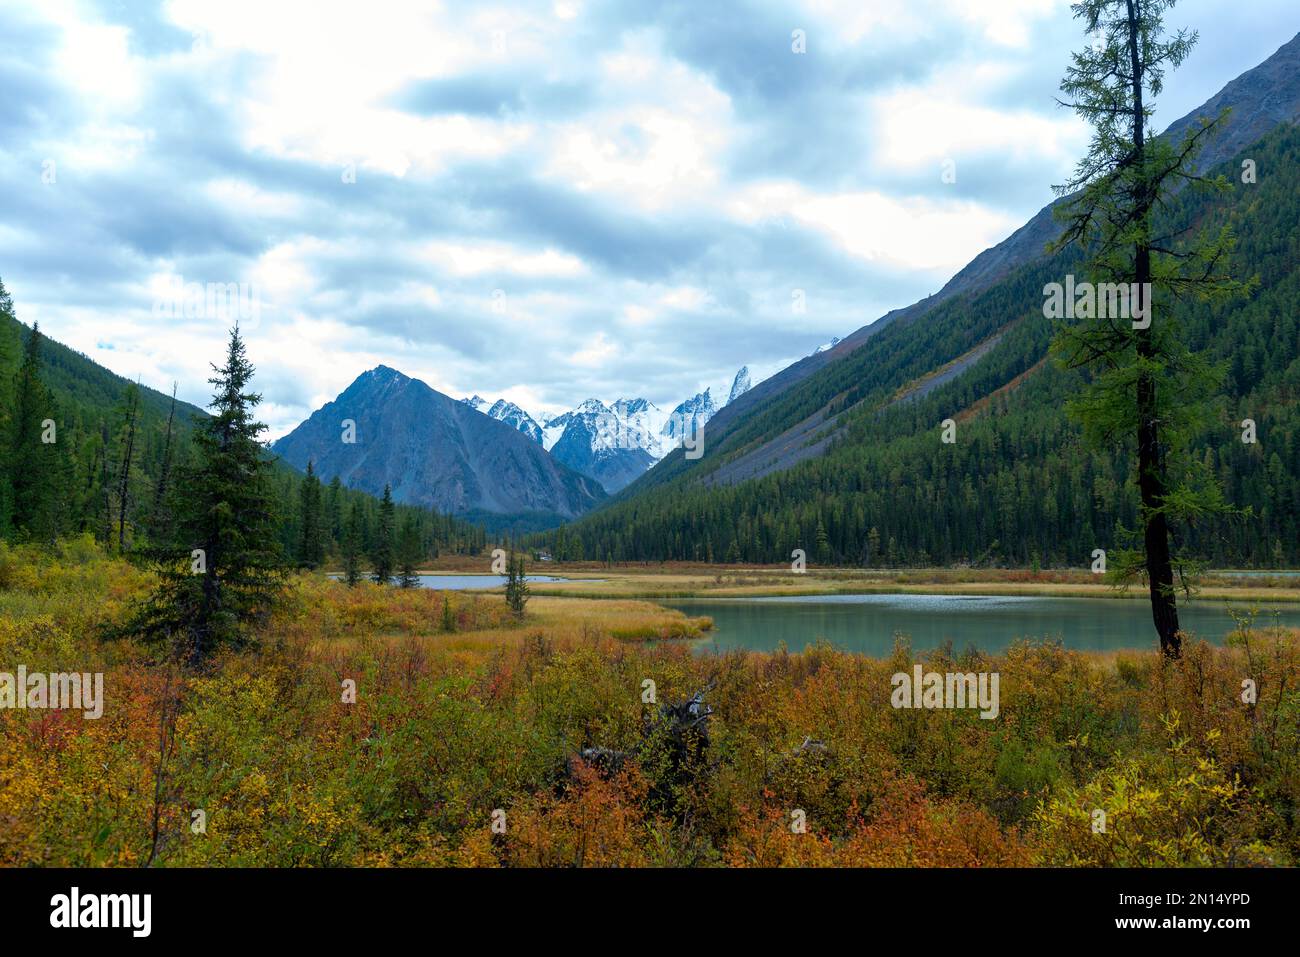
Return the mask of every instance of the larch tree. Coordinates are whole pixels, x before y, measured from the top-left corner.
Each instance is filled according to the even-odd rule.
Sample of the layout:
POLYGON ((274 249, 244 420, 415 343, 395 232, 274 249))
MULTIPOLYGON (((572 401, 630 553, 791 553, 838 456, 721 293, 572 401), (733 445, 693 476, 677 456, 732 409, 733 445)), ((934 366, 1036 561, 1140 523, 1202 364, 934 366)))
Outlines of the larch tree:
POLYGON ((1226 179, 1202 174, 1196 156, 1224 118, 1204 119, 1177 141, 1155 136, 1151 126, 1155 97, 1162 92, 1165 70, 1179 67, 1194 46, 1198 35, 1182 30, 1167 36, 1162 20, 1176 0, 1082 0, 1071 7, 1091 41, 1074 55, 1061 85, 1064 106, 1074 109, 1092 128, 1092 139, 1071 180, 1055 189, 1065 198, 1056 209, 1064 230, 1051 249, 1079 248, 1091 287, 1118 289, 1114 297, 1079 312, 1072 322, 1059 322, 1052 349, 1064 366, 1086 371, 1086 385, 1069 407, 1089 439, 1102 447, 1136 446, 1135 477, 1141 500, 1139 524, 1110 556, 1109 573, 1121 585, 1145 578, 1161 650, 1175 658, 1182 648, 1175 590, 1189 588, 1197 567, 1176 546, 1179 526, 1229 511, 1216 480, 1186 454, 1188 441, 1207 418, 1206 401, 1218 392, 1219 370, 1187 347, 1178 322, 1178 303, 1187 297, 1214 298, 1240 293, 1244 284, 1232 278, 1228 268, 1235 241, 1229 228, 1199 229, 1170 222, 1168 200, 1182 187, 1228 190, 1226 179))

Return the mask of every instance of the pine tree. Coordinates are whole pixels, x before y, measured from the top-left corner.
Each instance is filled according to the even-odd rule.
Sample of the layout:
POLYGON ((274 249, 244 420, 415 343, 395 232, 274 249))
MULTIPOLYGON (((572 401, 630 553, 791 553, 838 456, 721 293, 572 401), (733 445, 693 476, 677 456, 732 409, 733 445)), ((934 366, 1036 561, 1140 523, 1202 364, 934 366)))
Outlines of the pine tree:
POLYGON ((341 480, 337 474, 329 482, 326 498, 326 528, 327 536, 334 548, 340 545, 344 534, 343 501, 341 480))
POLYGON ((1176 0, 1082 0, 1072 7, 1094 43, 1076 54, 1060 86, 1071 107, 1093 127, 1093 139, 1072 180, 1056 190, 1069 197, 1056 213, 1066 228, 1054 247, 1081 246, 1091 282, 1130 290, 1131 316, 1113 316, 1109 307, 1072 324, 1059 324, 1053 349, 1067 367, 1088 369, 1093 375, 1081 396, 1068 405, 1089 438, 1101 448, 1136 439, 1136 478, 1141 500, 1139 547, 1112 550, 1111 573, 1122 582, 1145 576, 1161 649, 1170 658, 1180 655, 1181 641, 1175 593, 1175 571, 1186 588, 1191 567, 1170 546, 1177 525, 1227 511, 1219 484, 1186 455, 1187 443, 1206 418, 1205 402, 1219 391, 1219 375, 1203 355, 1190 352, 1181 335, 1173 301, 1193 295, 1201 299, 1223 299, 1247 288, 1227 273, 1235 239, 1226 225, 1215 234, 1193 229, 1160 234, 1158 215, 1173 191, 1187 184, 1221 192, 1229 188, 1225 177, 1209 179, 1196 172, 1196 155, 1224 116, 1197 125, 1177 144, 1154 136, 1150 121, 1166 68, 1178 68, 1194 46, 1198 35, 1182 30, 1166 38, 1162 16, 1176 0))
POLYGON ((441 625, 441 630, 446 633, 450 633, 456 631, 456 622, 452 610, 450 600, 450 592, 444 592, 444 598, 442 606, 441 625))
POLYGON ((310 569, 318 568, 324 562, 325 552, 322 506, 322 486, 314 470, 313 462, 308 461, 305 477, 299 488, 299 517, 300 533, 298 547, 299 564, 310 569))
POLYGON ((14 320, 12 301, 0 280, 0 539, 9 538, 13 517, 10 447, 10 439, 14 425, 13 417, 15 379, 12 370, 17 367, 22 349, 17 324, 14 320))
POLYGON ((528 587, 524 560, 522 554, 516 554, 512 547, 509 555, 507 566, 506 602, 516 618, 522 620, 528 599, 528 587))
POLYGON ((372 577, 377 584, 390 584, 393 578, 396 546, 395 539, 395 511, 390 485, 386 485, 379 508, 378 526, 371 553, 372 565, 372 577))
POLYGON ((419 586, 418 565, 423 556, 419 528, 414 515, 407 515, 403 522, 398 547, 400 572, 399 577, 399 585, 403 588, 413 588, 419 586))
POLYGON ((152 555, 161 582, 128 628, 149 639, 174 641, 191 665, 202 665, 222 645, 240 646, 251 642, 253 625, 265 615, 282 592, 284 570, 272 507, 271 460, 257 438, 266 427, 253 417, 261 396, 248 390, 255 369, 247 359, 244 343, 236 326, 231 332, 224 366, 213 366, 211 418, 197 424, 192 436, 194 459, 179 471, 171 495, 178 547, 156 549, 152 555))
POLYGON ((65 506, 63 449, 69 438, 60 434, 54 400, 41 378, 41 336, 38 325, 34 325, 27 341, 21 365, 15 378, 13 390, 13 407, 8 445, 9 498, 14 528, 20 538, 52 543, 61 531, 61 513, 65 506))
POLYGON ((815 545, 819 564, 828 565, 831 560, 831 551, 829 539, 826 529, 820 516, 817 521, 815 533, 815 545))
POLYGON ((361 559, 363 548, 363 520, 360 501, 354 501, 344 533, 341 547, 345 581, 349 587, 353 587, 361 580, 361 559))

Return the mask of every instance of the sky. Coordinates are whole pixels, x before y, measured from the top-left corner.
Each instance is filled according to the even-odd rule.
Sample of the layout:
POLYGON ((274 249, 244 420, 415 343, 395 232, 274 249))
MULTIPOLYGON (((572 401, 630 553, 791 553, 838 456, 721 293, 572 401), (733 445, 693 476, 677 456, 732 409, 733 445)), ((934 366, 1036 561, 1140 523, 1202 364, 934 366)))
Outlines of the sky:
MULTIPOLYGON (((0 3, 0 272, 20 318, 122 375, 206 406, 208 363, 221 357, 232 320, 243 328, 272 439, 287 432, 367 369, 386 363, 452 396, 507 397, 540 418, 589 398, 646 397, 666 410, 706 386, 724 390, 742 364, 760 380, 823 344, 933 292, 980 251, 1002 240, 1050 200, 1088 143, 1087 128, 1053 100, 1070 51, 1087 41, 1059 0, 877 0, 589 2, 346 2, 267 0, 0 3)), ((1200 46, 1167 83, 1156 118, 1160 128, 1197 106, 1300 31, 1295 0, 1183 0, 1166 22, 1200 30, 1200 46)))

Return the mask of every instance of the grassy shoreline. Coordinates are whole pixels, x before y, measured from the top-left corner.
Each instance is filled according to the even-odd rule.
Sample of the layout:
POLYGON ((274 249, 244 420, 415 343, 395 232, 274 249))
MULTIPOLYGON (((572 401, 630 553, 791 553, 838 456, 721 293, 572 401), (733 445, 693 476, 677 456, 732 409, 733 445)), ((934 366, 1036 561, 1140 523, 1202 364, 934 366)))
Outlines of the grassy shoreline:
MULTIPOLYGON (((855 594, 931 594, 1146 599, 1146 594, 1140 586, 1122 592, 1085 570, 951 569, 893 569, 889 570, 819 569, 796 575, 788 567, 674 564, 604 566, 596 563, 530 563, 529 574, 571 578, 571 582, 533 583, 529 588, 534 596, 594 599, 668 600, 694 598, 784 597, 855 594)), ((1227 569, 1207 573, 1194 595, 1200 600, 1224 600, 1245 603, 1300 603, 1300 578, 1259 571, 1246 583, 1227 569)), ((460 558, 428 566, 421 574, 486 574, 482 561, 460 558)))

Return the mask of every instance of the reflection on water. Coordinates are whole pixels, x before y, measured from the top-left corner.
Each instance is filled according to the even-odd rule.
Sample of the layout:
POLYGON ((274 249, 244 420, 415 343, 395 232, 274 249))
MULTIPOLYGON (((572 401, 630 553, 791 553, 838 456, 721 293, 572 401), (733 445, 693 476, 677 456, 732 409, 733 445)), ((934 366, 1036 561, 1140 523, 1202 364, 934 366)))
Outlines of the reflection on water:
MULTIPOLYGON (((958 652, 972 645, 984 651, 1001 651, 1017 638, 1060 639, 1068 649, 1097 650, 1156 647, 1149 603, 1139 599, 895 594, 891 595, 844 595, 733 599, 682 599, 664 603, 691 615, 708 615, 715 621, 715 632, 696 646, 703 651, 737 648, 771 651, 783 642, 792 651, 824 639, 839 648, 873 656, 889 655, 897 634, 909 635, 915 650, 933 649, 949 641, 958 652)), ((1244 605, 1202 600, 1179 605, 1180 623, 1186 631, 1217 644, 1235 627, 1227 609, 1244 610, 1244 605)), ((1300 604, 1278 603, 1276 607, 1262 610, 1256 620, 1257 628, 1277 623, 1300 628, 1300 604)))

